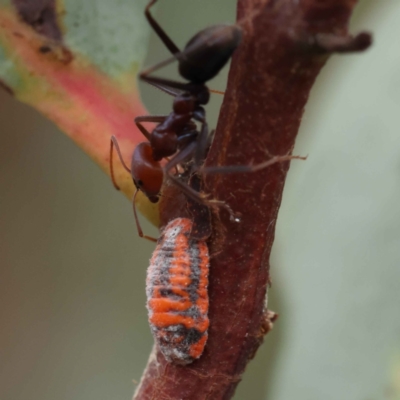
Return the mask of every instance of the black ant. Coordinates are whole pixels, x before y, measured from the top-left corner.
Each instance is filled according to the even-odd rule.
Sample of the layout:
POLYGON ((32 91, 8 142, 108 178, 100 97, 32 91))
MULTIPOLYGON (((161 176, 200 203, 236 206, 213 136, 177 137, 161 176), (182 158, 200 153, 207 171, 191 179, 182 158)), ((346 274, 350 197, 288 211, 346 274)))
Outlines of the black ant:
MULTIPOLYGON (((187 196, 200 202, 206 201, 199 193, 169 171, 188 160, 194 159, 194 163, 197 167, 201 165, 209 146, 209 135, 203 106, 209 102, 210 92, 205 83, 218 74, 221 69, 227 62, 241 41, 241 29, 236 25, 219 25, 206 28, 195 35, 187 44, 182 53, 151 15, 150 9, 158 0, 151 0, 145 10, 145 16, 151 26, 171 53, 173 57, 146 70, 139 75, 140 79, 152 85, 170 95, 174 96, 173 110, 168 116, 142 116, 135 118, 135 123, 148 141, 141 143, 136 147, 132 156, 130 169, 123 161, 117 140, 113 135, 111 139, 110 156, 111 177, 115 187, 119 189, 115 181, 112 165, 113 146, 115 146, 122 165, 131 175, 137 189, 133 201, 134 205, 138 189, 142 190, 151 202, 158 202, 165 175, 178 185, 187 196), (179 74, 190 82, 183 83, 148 75, 175 60, 179 61, 179 74), (141 124, 145 122, 159 123, 151 133, 141 124), (160 161, 172 156, 165 166, 161 166, 160 161), (200 122, 201 128, 199 132, 194 121, 200 122)), ((139 235, 146 238, 138 225, 139 235)), ((134 206, 136 220, 136 210, 134 206)))
MULTIPOLYGON (((151 15, 150 9, 158 0, 151 0, 145 8, 145 16, 153 29, 173 56, 147 69, 139 75, 140 79, 174 97, 172 113, 165 116, 140 116, 135 118, 135 123, 148 141, 138 144, 133 153, 130 169, 123 160, 116 137, 112 135, 110 150, 110 165, 111 177, 115 188, 119 190, 113 171, 113 150, 115 146, 122 165, 131 175, 136 188, 133 200, 134 213, 139 235, 150 240, 156 240, 143 234, 138 219, 135 205, 136 195, 140 189, 152 203, 158 202, 164 179, 167 177, 175 184, 191 199, 205 205, 219 204, 226 207, 232 216, 234 212, 224 203, 210 200, 171 172, 172 168, 178 171, 178 166, 183 167, 183 172, 189 177, 198 171, 207 154, 212 136, 209 133, 203 106, 209 102, 210 92, 205 83, 217 75, 230 58, 241 41, 242 31, 238 25, 217 25, 202 30, 189 40, 183 51, 179 49, 151 15), (176 60, 178 61, 180 75, 189 82, 184 83, 149 75, 155 71, 176 60), (151 133, 142 125, 146 122, 159 123, 151 133), (160 162, 164 159, 168 161, 163 167, 160 162), (197 121, 201 125, 200 132, 196 125, 197 121)), ((253 166, 209 167, 202 172, 210 173, 252 172, 266 167, 278 161, 284 161, 299 157, 288 156, 272 157, 268 162, 253 166)))

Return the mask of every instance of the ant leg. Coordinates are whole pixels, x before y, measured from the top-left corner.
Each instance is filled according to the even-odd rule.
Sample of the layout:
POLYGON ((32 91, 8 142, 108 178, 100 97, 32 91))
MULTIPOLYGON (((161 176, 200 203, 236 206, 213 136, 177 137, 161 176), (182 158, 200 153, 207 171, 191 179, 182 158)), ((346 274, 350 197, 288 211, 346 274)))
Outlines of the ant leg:
POLYGON ((148 76, 149 73, 154 71, 149 69, 148 70, 141 72, 139 76, 141 80, 167 93, 175 96, 183 92, 187 91, 191 93, 193 90, 193 84, 189 83, 184 83, 163 78, 156 77, 152 76, 148 76), (177 88, 177 91, 172 90, 177 88))
POLYGON ((208 206, 219 206, 224 208, 228 211, 230 215, 232 220, 233 220, 239 217, 235 214, 229 205, 224 202, 216 200, 209 200, 203 195, 194 189, 174 175, 170 173, 170 170, 178 164, 182 162, 194 152, 197 146, 197 142, 192 142, 185 148, 174 157, 165 165, 164 170, 166 175, 175 185, 179 187, 184 194, 188 197, 201 204, 208 206))
POLYGON ((209 139, 209 135, 208 126, 207 122, 203 122, 202 127, 200 133, 197 138, 196 147, 194 157, 194 166, 195 170, 199 169, 199 168, 203 163, 206 157, 208 151, 209 139))
POLYGON ((178 142, 180 146, 185 143, 190 142, 196 142, 196 138, 198 137, 199 132, 195 129, 194 128, 190 130, 188 129, 178 136, 178 142))
POLYGON ((191 130, 182 134, 177 138, 178 142, 178 149, 183 148, 188 144, 194 142, 196 142, 196 138, 198 137, 199 132, 196 130, 191 130))
POLYGON ((116 190, 120 190, 120 189, 115 180, 113 165, 113 149, 115 145, 115 147, 121 163, 127 172, 131 173, 131 172, 130 168, 128 168, 123 159, 119 146, 118 142, 115 136, 114 135, 111 137, 110 148, 109 163, 111 180, 116 190))
POLYGON ((213 141, 215 134, 215 129, 213 129, 210 133, 208 139, 208 147, 210 147, 213 141))
MULTIPOLYGON (((147 76, 154 71, 166 65, 175 60, 174 58, 171 58, 153 66, 140 73, 139 77, 142 80, 167 94, 175 97, 182 93, 183 91, 188 90, 190 93, 190 84, 178 82, 160 78, 147 76), (178 88, 174 89, 176 85, 178 88)), ((217 94, 223 95, 226 93, 223 91, 209 89, 209 92, 217 94)))
POLYGON ((139 219, 137 214, 136 205, 136 201, 137 193, 140 191, 136 188, 135 194, 134 194, 132 202, 133 206, 134 215, 137 229, 139 237, 146 239, 153 242, 157 242, 157 239, 150 236, 144 235, 143 231, 141 227, 139 219))
POLYGON ((150 141, 151 134, 150 133, 142 124, 142 122, 147 122, 162 123, 168 117, 166 116, 139 116, 134 119, 135 124, 148 141, 150 141))
POLYGON ((186 147, 185 147, 174 156, 169 161, 164 167, 164 171, 168 174, 170 170, 176 166, 181 163, 190 156, 192 155, 195 150, 197 143, 196 141, 192 141, 191 143, 188 143, 186 147))
POLYGON ((151 0, 148 4, 145 9, 145 15, 149 23, 155 32, 167 48, 172 54, 175 54, 180 52, 180 50, 170 38, 153 17, 150 12, 150 8, 155 4, 157 0, 151 0))
POLYGON ((177 177, 169 173, 168 174, 168 178, 176 185, 180 188, 185 195, 194 200, 202 204, 205 204, 210 205, 211 201, 207 200, 206 197, 199 192, 190 187, 189 185, 182 181, 177 177))
POLYGON ((215 206, 222 207, 226 209, 230 215, 230 220, 235 220, 240 217, 240 214, 236 214, 229 205, 222 201, 216 200, 210 200, 205 196, 193 189, 188 185, 184 182, 183 182, 177 177, 169 173, 167 173, 168 178, 176 185, 177 185, 186 196, 199 203, 211 207, 215 206))
POLYGON ((160 84, 158 83, 153 83, 149 81, 146 80, 146 77, 143 78, 141 77, 142 80, 159 90, 171 96, 175 97, 183 93, 183 91, 181 90, 170 88, 169 86, 160 84))
MULTIPOLYGON (((178 56, 174 56, 169 58, 168 58, 152 66, 147 68, 139 74, 140 79, 144 80, 145 76, 146 77, 155 71, 156 71, 178 60, 178 56)), ((180 55, 182 53, 177 53, 177 55, 180 55)))
POLYGON ((215 173, 219 174, 240 173, 255 172, 261 170, 270 166, 276 163, 288 161, 295 159, 306 160, 307 157, 287 155, 282 156, 274 156, 269 160, 259 164, 253 165, 224 166, 212 167, 206 167, 201 169, 201 173, 209 174, 213 174, 215 173))
POLYGON ((145 15, 150 25, 163 43, 167 48, 174 56, 155 65, 149 68, 140 74, 141 80, 145 76, 167 65, 176 60, 175 54, 176 55, 182 52, 180 50, 172 40, 153 17, 150 12, 150 8, 155 4, 157 0, 151 0, 148 4, 145 9, 145 15))
POLYGON ((185 183, 184 183, 178 178, 169 171, 174 168, 177 170, 177 166, 183 162, 186 159, 192 155, 195 150, 196 144, 195 140, 187 145, 184 149, 179 152, 167 162, 167 163, 164 167, 164 171, 165 175, 173 181, 176 185, 180 187, 182 191, 190 197, 195 198, 193 199, 201 202, 200 198, 201 198, 200 194, 185 183))

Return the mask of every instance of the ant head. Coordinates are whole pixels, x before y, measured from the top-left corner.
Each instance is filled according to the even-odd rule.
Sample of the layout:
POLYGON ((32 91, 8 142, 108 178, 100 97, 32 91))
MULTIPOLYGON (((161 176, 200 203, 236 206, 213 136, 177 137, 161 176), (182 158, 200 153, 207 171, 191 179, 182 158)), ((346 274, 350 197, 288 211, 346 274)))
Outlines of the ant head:
POLYGON ((136 187, 146 195, 150 201, 154 203, 158 202, 159 196, 163 182, 164 174, 159 162, 155 161, 153 157, 153 152, 150 143, 146 142, 142 142, 136 147, 132 156, 131 169, 132 178, 136 187))

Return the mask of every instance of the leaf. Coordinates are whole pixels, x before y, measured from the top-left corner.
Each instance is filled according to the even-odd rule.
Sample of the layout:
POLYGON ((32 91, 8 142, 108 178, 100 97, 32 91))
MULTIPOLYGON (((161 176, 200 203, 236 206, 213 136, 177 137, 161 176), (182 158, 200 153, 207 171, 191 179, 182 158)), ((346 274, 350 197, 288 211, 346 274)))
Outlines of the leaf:
MULTIPOLYGON (((100 0, 89 2, 70 0, 59 2, 45 0, 28 2, 0 0, 0 79, 4 87, 18 99, 32 106, 53 121, 93 159, 108 174, 110 138, 113 134, 118 138, 124 158, 127 162, 133 149, 144 138, 134 123, 134 116, 145 115, 146 111, 140 100, 136 82, 136 75, 145 54, 149 29, 143 14, 145 1, 120 0, 115 2, 100 0)), ((116 180, 127 197, 132 197, 133 185, 131 178, 116 160, 115 165, 116 180)), ((138 207, 154 224, 159 220, 156 206, 150 204, 144 196, 138 196, 138 207)))

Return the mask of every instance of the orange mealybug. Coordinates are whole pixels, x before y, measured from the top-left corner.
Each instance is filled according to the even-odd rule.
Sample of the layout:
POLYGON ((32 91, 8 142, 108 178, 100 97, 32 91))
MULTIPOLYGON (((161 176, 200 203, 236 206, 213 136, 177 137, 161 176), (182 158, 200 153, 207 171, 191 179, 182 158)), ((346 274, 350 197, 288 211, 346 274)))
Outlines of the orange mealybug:
POLYGON ((209 253, 205 241, 196 239, 190 237, 193 225, 192 220, 185 218, 177 218, 168 223, 159 239, 148 269, 146 286, 147 306, 149 313, 149 321, 152 333, 160 349, 167 361, 183 365, 190 363, 202 355, 208 336, 207 330, 209 325, 208 312, 209 303, 207 290, 209 266, 209 253))

